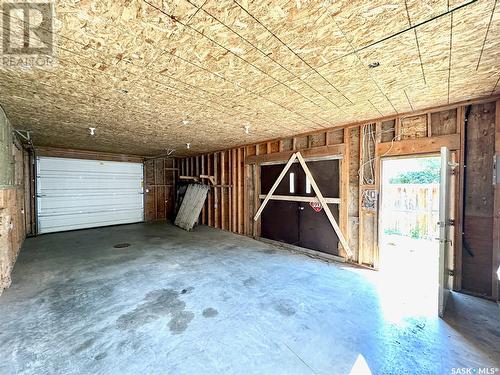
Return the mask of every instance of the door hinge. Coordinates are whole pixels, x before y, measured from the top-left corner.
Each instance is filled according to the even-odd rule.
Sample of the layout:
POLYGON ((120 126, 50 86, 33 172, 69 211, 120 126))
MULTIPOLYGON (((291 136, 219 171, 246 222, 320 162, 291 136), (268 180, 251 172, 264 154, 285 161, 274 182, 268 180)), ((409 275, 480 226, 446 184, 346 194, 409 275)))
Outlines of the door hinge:
POLYGON ((448 221, 447 222, 443 222, 439 221, 437 223, 439 227, 451 226, 455 226, 455 220, 453 219, 448 219, 448 221))
POLYGON ((455 271, 450 269, 448 271, 448 275, 453 277, 454 275, 455 277, 455 271))

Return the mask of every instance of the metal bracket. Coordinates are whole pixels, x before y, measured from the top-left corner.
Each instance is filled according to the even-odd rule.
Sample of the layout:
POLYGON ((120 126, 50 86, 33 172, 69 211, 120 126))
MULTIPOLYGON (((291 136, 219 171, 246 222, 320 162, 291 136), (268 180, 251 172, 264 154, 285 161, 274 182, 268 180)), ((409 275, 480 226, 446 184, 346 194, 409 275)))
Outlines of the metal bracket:
POLYGON ((450 219, 446 222, 444 222, 438 221, 437 223, 439 227, 451 226, 455 226, 455 222, 456 223, 454 219, 450 219))

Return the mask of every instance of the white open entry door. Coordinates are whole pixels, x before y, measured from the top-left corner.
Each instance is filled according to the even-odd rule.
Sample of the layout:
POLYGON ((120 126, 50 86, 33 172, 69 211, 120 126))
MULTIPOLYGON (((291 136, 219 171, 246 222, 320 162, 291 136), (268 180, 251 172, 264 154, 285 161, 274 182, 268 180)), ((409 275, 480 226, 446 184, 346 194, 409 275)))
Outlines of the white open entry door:
POLYGON ((455 180, 454 171, 457 166, 454 155, 451 154, 449 148, 441 147, 441 168, 440 191, 439 218, 439 299, 438 312, 440 317, 444 316, 447 301, 452 283, 453 267, 453 251, 455 199, 455 180))
POLYGON ((37 157, 37 233, 46 233, 143 221, 143 165, 139 163, 104 161, 46 157, 37 157))

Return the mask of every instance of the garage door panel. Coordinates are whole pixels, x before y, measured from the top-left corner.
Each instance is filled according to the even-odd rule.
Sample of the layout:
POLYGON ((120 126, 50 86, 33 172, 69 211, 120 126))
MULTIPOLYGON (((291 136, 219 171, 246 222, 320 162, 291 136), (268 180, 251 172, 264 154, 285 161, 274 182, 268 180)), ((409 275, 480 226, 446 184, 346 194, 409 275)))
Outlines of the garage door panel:
POLYGON ((137 210, 124 210, 120 211, 113 211, 111 216, 109 212, 98 212, 73 214, 53 215, 44 216, 40 222, 39 233, 46 233, 70 230, 81 229, 120 224, 125 224, 133 222, 138 222, 143 220, 142 214, 137 214, 137 210))
POLYGON ((43 233, 128 223, 143 221, 143 166, 139 163, 117 162, 60 158, 40 157, 37 160, 37 196, 38 232, 43 233))

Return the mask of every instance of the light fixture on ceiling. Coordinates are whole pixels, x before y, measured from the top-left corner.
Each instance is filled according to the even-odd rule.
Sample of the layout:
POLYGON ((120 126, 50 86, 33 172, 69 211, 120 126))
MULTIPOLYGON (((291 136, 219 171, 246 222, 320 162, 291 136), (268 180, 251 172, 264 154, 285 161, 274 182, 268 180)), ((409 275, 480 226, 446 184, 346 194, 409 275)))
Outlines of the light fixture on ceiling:
POLYGON ((94 127, 90 127, 88 128, 90 135, 91 136, 95 136, 95 134, 96 128, 94 127))
POLYGON ((183 125, 187 125, 191 122, 187 119, 183 119, 182 122, 183 125))
POLYGON ((186 143, 186 149, 190 149, 191 147, 191 143, 186 143))
POLYGON ((250 132, 250 124, 249 126, 248 124, 244 126, 244 128, 245 134, 249 134, 250 132))
POLYGON ((379 67, 380 65, 381 64, 377 61, 376 61, 374 62, 373 62, 369 64, 368 63, 368 67, 372 69, 375 68, 379 67))

